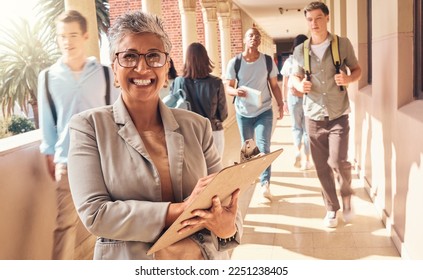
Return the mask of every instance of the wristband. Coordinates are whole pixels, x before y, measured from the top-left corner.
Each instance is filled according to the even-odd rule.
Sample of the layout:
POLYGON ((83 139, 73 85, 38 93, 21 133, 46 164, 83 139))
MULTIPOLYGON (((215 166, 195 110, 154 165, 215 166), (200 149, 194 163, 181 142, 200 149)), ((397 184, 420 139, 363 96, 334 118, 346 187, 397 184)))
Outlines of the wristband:
POLYGON ((232 236, 228 238, 223 238, 217 237, 217 239, 220 245, 222 246, 226 246, 226 244, 236 239, 237 232, 234 232, 236 233, 232 236))

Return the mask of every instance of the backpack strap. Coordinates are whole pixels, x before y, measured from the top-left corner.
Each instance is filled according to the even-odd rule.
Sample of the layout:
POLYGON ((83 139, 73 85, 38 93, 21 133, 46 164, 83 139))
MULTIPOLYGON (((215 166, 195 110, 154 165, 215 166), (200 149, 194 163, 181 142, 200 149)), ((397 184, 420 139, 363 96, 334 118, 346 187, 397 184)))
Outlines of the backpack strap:
POLYGON ((57 125, 57 114, 54 102, 53 101, 51 94, 48 87, 48 74, 49 70, 48 68, 45 72, 45 84, 46 94, 49 104, 51 111, 55 126, 57 125))
POLYGON ((110 82, 109 71, 107 66, 103 65, 103 67, 106 83, 106 90, 105 101, 106 105, 110 105, 111 104, 110 95, 110 82))
POLYGON ((270 55, 265 54, 266 64, 267 69, 268 73, 268 74, 267 78, 269 79, 270 78, 270 74, 272 70, 273 64, 273 63, 272 59, 270 55))
POLYGON ((311 79, 310 58, 309 49, 309 45, 310 39, 306 39, 303 44, 304 56, 304 68, 307 81, 310 81, 311 79))
MULTIPOLYGON (((332 40, 331 43, 331 50, 332 60, 336 70, 336 73, 339 74, 340 72, 340 68, 341 64, 340 61, 339 42, 339 37, 336 35, 334 35, 332 40)), ((344 86, 340 86, 340 90, 342 91, 344 90, 344 86)))
POLYGON ((273 61, 271 56, 266 54, 265 55, 266 65, 268 73, 267 77, 268 83, 267 83, 270 94, 271 99, 273 97, 271 88, 270 87, 269 82, 270 74, 272 70, 273 66, 273 61))
MULTIPOLYGON (((48 85, 48 74, 49 70, 48 68, 45 72, 45 84, 46 94, 49 104, 54 122, 55 125, 57 125, 57 114, 54 102, 50 93, 48 85)), ((106 105, 110 105, 111 104, 110 93, 110 80, 108 67, 103 65, 103 67, 106 83, 106 92, 105 99, 106 105)))
MULTIPOLYGON (((240 53, 236 56, 235 61, 234 67, 236 79, 236 84, 235 88, 238 88, 239 86, 239 80, 238 73, 240 69, 242 57, 242 53, 240 53)), ((234 96, 232 103, 235 103, 236 96, 234 96)))
POLYGON ((235 72, 236 76, 236 81, 237 83, 236 88, 238 88, 238 84, 239 80, 238 73, 240 69, 242 57, 242 53, 239 53, 236 57, 234 67, 235 72))
MULTIPOLYGON (((341 64, 340 62, 339 41, 339 36, 338 36, 334 34, 330 45, 331 51, 332 60, 336 70, 336 73, 339 74, 340 72, 340 68, 341 64)), ((311 79, 310 57, 309 50, 309 43, 310 39, 306 39, 303 44, 304 56, 304 68, 307 80, 310 81, 311 79)), ((344 90, 344 86, 340 86, 340 90, 342 91, 344 90)))
MULTIPOLYGON (((242 57, 242 53, 241 53, 236 56, 235 61, 234 68, 236 76, 236 81, 237 83, 236 88, 238 88, 239 79, 238 74, 238 73, 240 69, 242 57)), ((268 73, 267 78, 269 81, 270 74, 272 70, 273 64, 272 57, 266 54, 265 55, 266 65, 267 71, 268 73)), ((233 101, 234 104, 235 100, 236 96, 234 96, 233 101)), ((269 89, 270 91, 270 86, 269 89)), ((272 98, 272 93, 271 96, 272 98)))

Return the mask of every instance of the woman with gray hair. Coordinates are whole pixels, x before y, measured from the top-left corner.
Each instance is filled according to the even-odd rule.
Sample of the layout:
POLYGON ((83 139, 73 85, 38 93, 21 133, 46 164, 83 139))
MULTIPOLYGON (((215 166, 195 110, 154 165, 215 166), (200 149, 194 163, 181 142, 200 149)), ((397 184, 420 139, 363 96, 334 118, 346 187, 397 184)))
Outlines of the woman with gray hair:
POLYGON ((210 209, 198 209, 193 212, 195 216, 182 222, 180 233, 197 229, 203 229, 174 244, 151 255, 146 255, 149 248, 192 202, 222 168, 221 160, 213 141, 211 125, 208 119, 187 110, 170 109, 160 100, 159 93, 168 76, 171 44, 161 22, 156 16, 137 11, 124 14, 117 19, 109 31, 110 51, 116 86, 121 88, 120 97, 113 105, 87 111, 74 116, 70 123, 69 177, 72 194, 77 211, 85 227, 94 235, 98 236, 94 252, 94 259, 229 259, 228 251, 239 244, 242 231, 241 215, 238 209, 239 190, 233 192, 228 206, 223 206, 217 197, 212 198, 210 209))

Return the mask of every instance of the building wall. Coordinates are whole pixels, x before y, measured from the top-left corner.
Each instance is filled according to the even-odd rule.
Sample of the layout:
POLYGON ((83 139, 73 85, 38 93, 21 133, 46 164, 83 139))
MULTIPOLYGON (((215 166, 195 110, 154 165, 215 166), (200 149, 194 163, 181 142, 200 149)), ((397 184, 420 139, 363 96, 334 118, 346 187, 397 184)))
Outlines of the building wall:
POLYGON ((373 20, 371 24, 373 29, 372 46, 372 84, 367 84, 367 42, 364 41, 366 29, 359 25, 366 19, 363 7, 364 0, 349 0, 347 4, 348 14, 356 8, 359 12, 347 19, 348 30, 347 35, 351 38, 358 54, 360 63, 364 70, 362 80, 349 87, 350 97, 352 104, 351 124, 352 132, 350 155, 360 169, 363 183, 368 189, 386 225, 391 231, 393 239, 403 258, 423 259, 423 221, 420 216, 423 211, 423 145, 423 101, 413 99, 413 30, 412 22, 413 18, 412 0, 373 0, 372 13, 373 20))

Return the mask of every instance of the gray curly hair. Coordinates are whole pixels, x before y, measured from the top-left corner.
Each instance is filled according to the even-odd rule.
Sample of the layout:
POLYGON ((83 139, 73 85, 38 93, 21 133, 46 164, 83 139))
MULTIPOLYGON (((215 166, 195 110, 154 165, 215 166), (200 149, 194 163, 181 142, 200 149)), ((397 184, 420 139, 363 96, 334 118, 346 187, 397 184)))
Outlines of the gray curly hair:
POLYGON ((131 11, 133 12, 128 12, 119 16, 114 23, 110 28, 108 32, 109 46, 109 50, 110 60, 114 61, 118 46, 122 39, 126 36, 130 34, 152 33, 158 36, 162 41, 164 46, 165 52, 170 53, 172 45, 168 36, 163 27, 163 24, 161 19, 155 15, 150 14, 139 11, 131 11))

